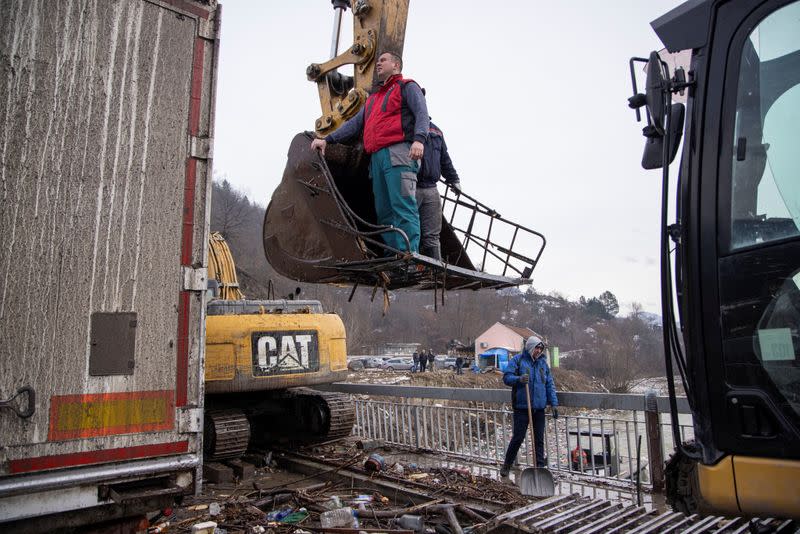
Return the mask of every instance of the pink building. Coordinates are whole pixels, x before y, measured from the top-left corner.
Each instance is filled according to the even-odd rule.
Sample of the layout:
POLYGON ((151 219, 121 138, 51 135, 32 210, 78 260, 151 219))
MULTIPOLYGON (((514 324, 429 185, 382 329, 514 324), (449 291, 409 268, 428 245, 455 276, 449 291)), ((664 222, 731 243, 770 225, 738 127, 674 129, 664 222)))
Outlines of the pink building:
POLYGON ((476 359, 480 354, 492 349, 505 349, 512 355, 521 352, 523 349, 525 340, 532 335, 539 335, 530 329, 525 327, 517 327, 497 322, 475 339, 475 349, 476 359))

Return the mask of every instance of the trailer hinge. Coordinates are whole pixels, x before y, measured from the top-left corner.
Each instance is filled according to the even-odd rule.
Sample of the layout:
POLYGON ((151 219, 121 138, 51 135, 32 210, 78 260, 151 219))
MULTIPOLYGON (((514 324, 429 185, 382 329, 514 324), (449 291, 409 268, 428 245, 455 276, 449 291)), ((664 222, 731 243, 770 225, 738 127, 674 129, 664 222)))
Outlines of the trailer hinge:
POLYGON ((207 268, 194 268, 183 266, 183 290, 188 291, 207 291, 207 268))
POLYGON ((213 154, 213 138, 192 136, 190 138, 190 157, 197 159, 210 159, 213 154))
POLYGON ((179 408, 175 411, 177 412, 178 426, 179 433, 198 433, 202 432, 202 420, 203 412, 201 408, 193 407, 187 407, 183 408, 179 408))
POLYGON ((198 36, 204 39, 213 41, 217 38, 216 25, 216 19, 211 17, 207 19, 198 18, 198 36))

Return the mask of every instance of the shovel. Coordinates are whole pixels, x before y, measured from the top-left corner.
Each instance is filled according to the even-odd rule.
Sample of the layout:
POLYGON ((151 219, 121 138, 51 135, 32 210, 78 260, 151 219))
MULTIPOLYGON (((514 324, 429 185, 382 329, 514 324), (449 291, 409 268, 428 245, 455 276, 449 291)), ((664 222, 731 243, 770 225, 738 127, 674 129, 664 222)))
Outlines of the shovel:
MULTIPOLYGON (((555 489, 554 480, 552 474, 547 468, 534 467, 530 467, 523 470, 520 476, 519 485, 522 495, 537 497, 552 497, 555 493, 555 489)), ((532 415, 530 390, 527 384, 525 386, 530 433, 531 435, 531 444, 533 448, 534 464, 536 464, 536 447, 532 415)))

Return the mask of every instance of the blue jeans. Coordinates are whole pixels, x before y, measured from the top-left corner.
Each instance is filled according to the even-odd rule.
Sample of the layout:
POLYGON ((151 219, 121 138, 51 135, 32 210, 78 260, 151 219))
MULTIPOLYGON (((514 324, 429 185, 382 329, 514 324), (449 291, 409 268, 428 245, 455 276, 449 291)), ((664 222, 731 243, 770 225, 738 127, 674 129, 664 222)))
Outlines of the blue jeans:
MULTIPOLYGON (((513 427, 512 436, 506 454, 504 465, 510 466, 514 463, 521 445, 525 440, 528 429, 528 418, 527 409, 514 409, 513 416, 513 427)), ((532 410, 532 416, 534 427, 534 438, 536 446, 536 461, 537 467, 545 467, 544 441, 545 411, 543 410, 532 410)))

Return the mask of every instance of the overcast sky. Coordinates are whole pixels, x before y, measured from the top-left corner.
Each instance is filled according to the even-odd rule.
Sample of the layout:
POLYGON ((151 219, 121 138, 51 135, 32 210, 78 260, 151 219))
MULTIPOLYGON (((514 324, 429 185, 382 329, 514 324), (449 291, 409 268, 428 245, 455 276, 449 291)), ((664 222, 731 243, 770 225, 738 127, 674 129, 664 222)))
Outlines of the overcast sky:
MULTIPOLYGON (((624 314, 633 301, 641 303, 647 311, 660 312, 658 252, 660 173, 639 167, 644 139, 626 100, 632 94, 627 59, 663 48, 648 23, 678 4, 679 0, 564 0, 557 2, 521 1, 411 0, 404 49, 404 75, 426 87, 429 113, 443 130, 464 190, 505 216, 545 234, 549 243, 534 274, 534 287, 544 292, 556 291, 570 298, 596 296, 608 289, 617 296, 624 314)), ((250 0, 223 0, 215 143, 214 176, 223 177, 265 206, 283 174, 289 142, 296 133, 311 129, 320 112, 316 86, 304 77, 307 64, 328 60, 334 14, 329 0, 256 1, 250 0)), ((340 51, 352 43, 352 18, 347 13, 340 51)))

